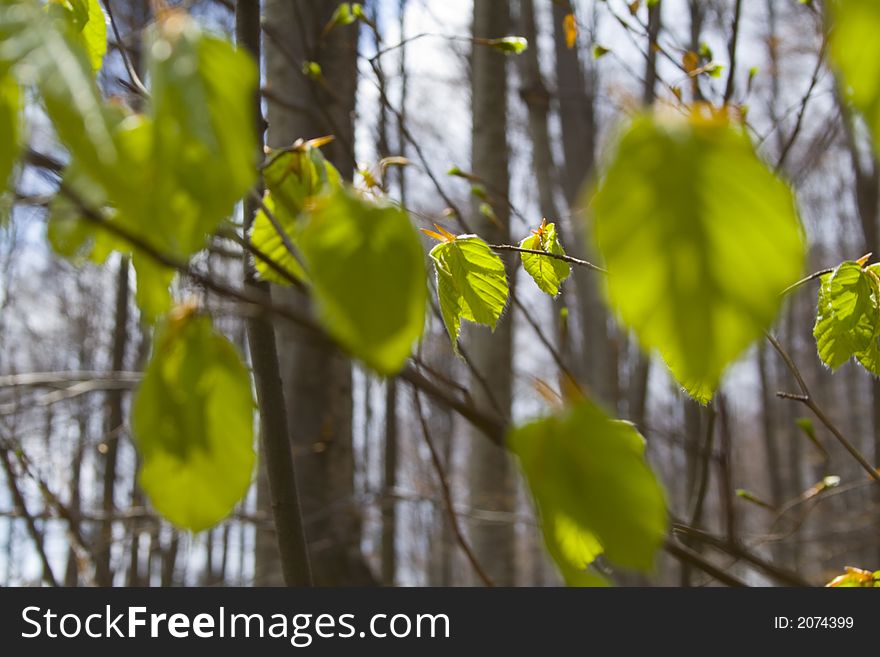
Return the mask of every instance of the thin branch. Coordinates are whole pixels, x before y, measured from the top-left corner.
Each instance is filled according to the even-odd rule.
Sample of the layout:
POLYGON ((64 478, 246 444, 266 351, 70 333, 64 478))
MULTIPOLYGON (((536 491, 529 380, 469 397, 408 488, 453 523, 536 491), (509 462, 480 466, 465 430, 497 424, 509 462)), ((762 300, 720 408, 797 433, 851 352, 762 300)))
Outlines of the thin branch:
POLYGON ((783 584, 790 586, 806 587, 811 585, 796 573, 776 565, 753 553, 740 544, 708 533, 702 530, 680 523, 674 523, 672 529, 673 534, 681 535, 699 541, 739 559, 747 562, 783 584))
POLYGON ((141 80, 128 54, 127 49, 121 37, 113 11, 110 0, 101 0, 106 12, 115 38, 119 46, 119 51, 123 60, 124 65, 131 81, 131 85, 137 93, 145 97, 149 97, 149 92, 141 80))
POLYGON ((671 538, 667 538, 664 543, 664 548, 666 552, 677 559, 684 564, 688 564, 697 568, 716 579, 720 582, 731 587, 749 587, 746 583, 705 558, 700 554, 671 538))
POLYGON ((797 396, 790 393, 776 393, 780 398, 789 399, 803 403, 834 436, 868 474, 880 485, 880 473, 842 433, 813 399, 802 375, 791 357, 784 349, 777 339, 768 333, 766 337, 782 359, 796 381, 801 393, 797 396))
POLYGON ((420 394, 417 389, 413 389, 413 397, 416 413, 419 420, 423 436, 431 454, 431 459, 440 484, 443 497, 452 530, 458 544, 483 584, 488 587, 494 587, 494 582, 482 567, 464 535, 455 512, 452 494, 442 461, 431 437, 420 398, 420 394))
POLYGON ((17 484, 16 476, 9 457, 9 451, 5 446, 0 449, 0 460, 14 504, 18 512, 24 519, 28 533, 33 543, 42 566, 43 578, 49 586, 58 587, 58 582, 54 574, 46 552, 42 533, 37 526, 34 518, 28 511, 24 497, 17 484))
POLYGON ((489 245, 489 248, 496 251, 526 253, 556 259, 578 266, 584 267, 604 274, 608 274, 607 270, 587 261, 567 255, 552 253, 541 250, 530 249, 509 245, 489 245))
POLYGON ((827 268, 822 270, 815 272, 785 288, 780 294, 780 296, 784 296, 790 292, 811 281, 819 278, 824 275, 829 274, 834 272, 834 268, 827 268))
POLYGON ((811 78, 808 88, 800 103, 799 109, 794 128, 783 146, 774 169, 777 173, 781 171, 792 148, 797 140, 802 128, 807 108, 818 83, 825 57, 825 53, 827 41, 824 37, 811 78))
POLYGON ((735 86, 735 77, 737 61, 737 50, 742 4, 742 0, 736 0, 734 10, 731 34, 728 45, 729 65, 729 69, 724 96, 724 105, 728 104, 732 98, 735 86))

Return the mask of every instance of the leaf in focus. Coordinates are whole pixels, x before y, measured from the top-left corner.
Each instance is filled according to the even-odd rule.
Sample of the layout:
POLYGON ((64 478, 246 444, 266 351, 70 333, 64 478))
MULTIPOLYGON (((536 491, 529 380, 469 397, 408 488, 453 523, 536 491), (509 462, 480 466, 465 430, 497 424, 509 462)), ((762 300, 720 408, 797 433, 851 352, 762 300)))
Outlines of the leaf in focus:
POLYGON ((722 117, 705 117, 657 119, 645 116, 636 119, 625 133, 595 199, 594 236, 608 269, 607 284, 608 298, 625 325, 633 330, 644 350, 659 350, 677 380, 697 399, 704 402, 711 398, 726 368, 772 325, 780 307, 782 290, 801 275, 804 259, 804 243, 791 192, 757 157, 745 134, 722 117))
POLYGON ((394 375, 400 370, 422 334, 427 300, 426 275, 423 252, 416 232, 411 225, 407 214, 399 208, 367 201, 354 192, 340 188, 330 195, 316 198, 297 235, 296 243, 305 258, 308 279, 318 308, 319 319, 328 332, 353 355, 381 374, 394 375))
POLYGON ((494 331, 496 325, 506 305, 508 297, 508 280, 503 262, 489 247, 485 241, 475 235, 462 235, 453 240, 436 245, 429 253, 434 263, 441 314, 452 344, 455 349, 462 319, 488 326, 494 331))
POLYGON ((510 447, 517 455, 531 491, 542 515, 545 538, 559 547, 556 554, 565 557, 568 564, 574 567, 571 545, 564 538, 576 529, 580 536, 577 551, 585 562, 596 555, 596 547, 600 546, 607 557, 616 564, 648 571, 653 568, 656 553, 662 544, 667 528, 667 511, 663 490, 644 458, 644 440, 631 423, 609 418, 601 409, 588 400, 583 400, 562 415, 548 417, 513 429, 508 439, 510 447), (564 518, 562 540, 557 535, 560 517, 564 518))
MULTIPOLYGON (((542 291, 555 298, 559 293, 561 284, 571 273, 569 264, 564 261, 550 257, 527 253, 521 253, 521 259, 524 268, 542 291)), ((538 231, 520 242, 520 248, 541 251, 564 256, 565 252, 558 239, 554 223, 544 223, 538 231)))
POLYGON ((842 88, 852 103, 863 115, 874 136, 875 151, 880 155, 880 41, 876 36, 880 30, 880 4, 874 0, 834 0, 827 4, 831 14, 830 47, 830 59, 842 77, 842 88))
POLYGON ((179 527, 197 531, 209 528, 227 516, 249 488, 255 461, 253 426, 254 405, 249 374, 234 346, 224 337, 215 332, 208 318, 187 312, 173 314, 157 331, 153 353, 134 401, 132 422, 134 438, 142 460, 139 481, 154 507, 166 518, 179 527))
POLYGON ((870 371, 880 375, 880 371, 877 367, 878 339, 880 335, 880 309, 878 305, 878 286, 875 278, 856 261, 847 261, 840 264, 832 273, 823 275, 820 281, 816 321, 813 331, 820 359, 833 370, 839 367, 854 357, 870 371))
POLYGON ((4 192, 14 167, 19 151, 19 138, 21 119, 21 93, 16 81, 11 75, 0 72, 0 145, 0 195, 4 192))
POLYGON ((568 49, 572 49, 576 45, 578 32, 577 27, 576 18, 572 12, 565 15, 563 21, 563 25, 565 36, 566 45, 568 49))

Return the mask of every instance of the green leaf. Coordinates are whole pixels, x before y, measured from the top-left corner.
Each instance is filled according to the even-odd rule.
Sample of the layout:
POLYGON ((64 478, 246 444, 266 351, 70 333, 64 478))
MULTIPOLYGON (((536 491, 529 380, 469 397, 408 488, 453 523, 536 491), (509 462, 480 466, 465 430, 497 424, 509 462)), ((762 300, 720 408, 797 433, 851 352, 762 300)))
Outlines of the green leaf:
POLYGON ((249 488, 255 461, 253 427, 254 404, 248 372, 232 344, 214 331, 208 318, 185 311, 173 316, 157 331, 153 355, 133 403, 133 424, 134 438, 141 457, 140 483, 155 508, 174 525, 196 531, 208 528, 227 516, 249 488))
POLYGON ((545 528, 544 532, 545 542, 549 553, 557 565, 566 584, 573 587, 586 587, 605 586, 609 583, 590 566, 602 551, 602 547, 593 534, 582 529, 567 516, 558 514, 554 516, 543 515, 542 522, 545 528))
POLYGON ((21 94, 16 81, 11 75, 0 72, 0 143, 2 147, 0 151, 0 194, 5 191, 16 160, 19 152, 19 138, 21 119, 21 94))
POLYGON ((148 255, 135 251, 132 257, 132 262, 136 275, 136 284, 135 299, 145 318, 151 321, 161 317, 171 309, 173 301, 170 291, 170 286, 176 274, 174 270, 161 265, 148 255))
POLYGON ((101 69, 107 49, 107 30, 106 19, 99 0, 51 0, 47 7, 50 15, 66 22, 71 32, 84 47, 88 55, 92 70, 96 72, 101 69))
POLYGON ((113 133, 124 117, 120 111, 105 104, 96 84, 84 43, 66 21, 60 21, 43 11, 38 3, 17 1, 0 5, 0 67, 13 65, 22 85, 36 85, 56 132, 86 173, 100 184, 126 189, 127 168, 121 160, 113 133))
POLYGON ((791 192, 757 157, 745 134, 722 118, 656 119, 646 116, 636 119, 623 136, 595 200, 595 238, 609 270, 607 281, 609 299, 624 324, 634 331, 644 349, 659 351, 680 383, 702 402, 711 397, 726 368, 772 325, 781 304, 781 291, 801 274, 804 260, 804 244, 791 192))
MULTIPOLYGON (((279 224, 287 240, 291 243, 295 242, 300 216, 309 199, 326 191, 338 188, 341 184, 339 172, 324 158, 319 149, 305 145, 272 153, 264 167, 263 174, 267 190, 262 202, 279 224)), ((296 279, 305 281, 306 275, 301 264, 290 250, 262 207, 255 217, 251 233, 251 244, 296 279)), ((261 279, 288 286, 291 282, 263 260, 254 257, 254 264, 261 279)))
POLYGON ((161 247, 172 248, 175 255, 186 256, 203 247, 206 234, 212 233, 256 180, 255 157, 257 150, 252 101, 257 81, 257 66, 244 51, 236 50, 229 42, 203 33, 189 17, 176 13, 156 27, 149 45, 153 127, 152 158, 155 169, 151 172, 153 179, 146 187, 151 207, 143 212, 150 218, 143 225, 154 224, 154 230, 166 234, 161 247))
POLYGON ((88 21, 81 31, 94 72, 100 70, 107 50, 107 26, 105 16, 99 0, 89 0, 88 21))
POLYGON ((478 42, 488 46, 501 53, 507 55, 518 55, 524 52, 528 47, 528 42, 526 38, 522 37, 509 36, 509 37, 482 40, 478 42))
POLYGON ((832 273, 821 276, 820 282, 816 321, 813 331, 820 360, 834 370, 854 357, 868 370, 880 375, 878 363, 880 328, 880 309, 878 305, 878 282, 876 276, 854 261, 842 262, 832 273))
POLYGON ((563 414, 542 419, 517 428, 509 435, 509 445, 518 456, 530 489, 542 514, 545 539, 558 547, 554 558, 564 558, 566 565, 573 568, 585 565, 596 555, 598 544, 610 560, 621 566, 650 570, 667 530, 667 512, 663 490, 644 459, 644 440, 631 423, 611 419, 592 402, 585 400, 563 414))
POLYGON ((381 374, 391 376, 400 370, 422 333, 427 299, 425 262, 419 239, 405 212, 399 208, 366 201, 351 191, 339 189, 330 195, 315 199, 315 208, 309 211, 296 242, 306 261, 308 279, 318 306, 319 318, 329 333, 356 357, 381 374))
MULTIPOLYGON (((559 293, 561 284, 571 273, 570 266, 565 262, 555 258, 526 253, 521 253, 521 259, 524 268, 542 291, 555 298, 559 293)), ((544 223, 537 232, 521 241, 520 248, 541 251, 558 255, 565 255, 565 252, 558 239, 554 223, 544 223)))
POLYGON ((874 136, 875 151, 880 155, 880 42, 876 37, 880 29, 880 4, 874 0, 834 0, 828 4, 832 17, 830 35, 830 58, 842 76, 843 86, 851 102, 863 115, 874 136))
POLYGON ((451 241, 440 243, 433 248, 430 255, 434 263, 441 315, 454 348, 456 344, 462 319, 489 326, 493 331, 506 305, 508 296, 508 281, 503 261, 489 248, 487 243, 475 235, 462 235, 451 241))

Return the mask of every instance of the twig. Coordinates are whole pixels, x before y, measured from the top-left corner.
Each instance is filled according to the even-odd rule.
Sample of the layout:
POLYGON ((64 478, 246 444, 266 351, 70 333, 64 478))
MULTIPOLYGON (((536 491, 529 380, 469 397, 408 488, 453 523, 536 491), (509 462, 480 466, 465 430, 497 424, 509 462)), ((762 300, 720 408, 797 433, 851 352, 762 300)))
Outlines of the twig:
POLYGON ((443 497, 452 530, 459 545, 476 573, 485 586, 493 587, 494 583, 479 562, 462 531, 455 511, 451 491, 442 461, 431 437, 420 398, 420 392, 414 388, 413 393, 414 406, 419 420, 423 436, 431 454, 431 459, 440 484, 443 497))
POLYGON ((768 340, 780 356, 795 379, 800 390, 801 394, 795 394, 778 391, 777 396, 784 399, 790 399, 804 404, 834 436, 859 464, 876 482, 880 485, 880 473, 842 433, 818 405, 812 397, 802 375, 791 357, 784 349, 775 337, 768 333, 766 336, 768 340))
POLYGON ((587 261, 567 255, 553 253, 541 250, 530 249, 509 245, 489 245, 489 248, 496 251, 503 251, 516 252, 536 255, 555 259, 586 268, 602 273, 607 274, 607 270, 587 261))
POLYGON ((740 544, 711 534, 702 530, 680 523, 674 523, 671 532, 697 540, 739 559, 748 562, 783 584, 790 586, 797 586, 804 587, 811 585, 796 573, 795 573, 772 563, 753 553, 740 544))
POLYGON ((737 50, 742 4, 742 0, 736 0, 734 10, 731 34, 728 45, 729 65, 729 70, 724 95, 724 105, 728 104, 732 98, 735 86, 735 77, 737 61, 737 50))
POLYGON ((130 78, 131 84, 135 91, 145 97, 149 97, 149 93, 139 76, 128 54, 127 49, 121 37, 113 12, 110 0, 102 0, 103 5, 107 13, 114 36, 119 46, 119 51, 123 60, 124 65, 130 78))
POLYGON ((825 58, 825 53, 827 42, 827 38, 823 40, 811 78, 808 88, 801 101, 794 128, 783 146, 774 169, 777 173, 781 171, 791 150, 797 139, 801 131, 804 119, 809 102, 817 85, 825 58))
POLYGON ((696 567, 726 585, 732 587, 749 587, 745 582, 734 576, 705 558, 700 554, 671 538, 667 538, 664 543, 664 547, 665 551, 683 563, 696 567))
POLYGON ((829 274, 834 272, 834 268, 828 268, 815 272, 785 288, 780 294, 781 297, 811 281, 819 278, 824 275, 829 274))
POLYGON ((43 578, 50 586, 57 587, 58 582, 54 574, 46 552, 42 533, 37 526, 34 518, 27 509, 25 500, 17 484, 15 473, 8 455, 8 449, 4 445, 0 450, 0 460, 14 504, 18 512, 24 519, 29 536, 33 542, 42 566, 43 578))

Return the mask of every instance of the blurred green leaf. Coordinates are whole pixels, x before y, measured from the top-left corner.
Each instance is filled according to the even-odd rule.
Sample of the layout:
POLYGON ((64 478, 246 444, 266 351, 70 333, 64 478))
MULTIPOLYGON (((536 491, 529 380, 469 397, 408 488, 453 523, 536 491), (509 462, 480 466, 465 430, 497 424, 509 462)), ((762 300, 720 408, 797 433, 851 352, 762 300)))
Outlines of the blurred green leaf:
POLYGON ((804 259, 804 243, 790 188, 774 176, 757 157, 745 134, 722 118, 699 116, 688 119, 657 119, 645 116, 636 119, 624 134, 594 202, 596 241, 609 271, 607 278, 609 300, 626 326, 633 330, 645 350, 659 350, 677 380, 697 399, 704 402, 710 399, 726 367, 773 323, 781 303, 781 291, 801 275, 804 259))
POLYGON ((88 55, 92 70, 96 72, 101 69, 107 49, 107 26, 105 16, 99 0, 51 0, 47 6, 50 15, 67 22, 71 32, 84 47, 88 55))
POLYGON ((830 47, 830 59, 842 76, 842 86, 850 101, 863 115, 874 136, 875 151, 880 155, 880 41, 876 36, 880 30, 880 4, 874 0, 833 0, 827 4, 831 14, 830 47))
POLYGON ((489 247, 487 243, 475 235, 461 235, 451 241, 441 242, 429 252, 434 263, 441 314, 452 344, 455 349, 462 319, 488 326, 494 330, 508 300, 508 282, 503 262, 489 247))
POLYGON ((339 188, 332 194, 316 198, 297 235, 296 243, 305 258, 308 279, 318 307, 319 318, 327 331, 356 357, 381 374, 394 375, 400 370, 422 333, 427 300, 426 273, 423 252, 417 235, 404 211, 396 207, 365 200, 352 191, 339 188))
POLYGON ((493 49, 506 55, 518 55, 524 52, 528 47, 528 40, 522 37, 511 36, 507 37, 492 39, 478 39, 477 42, 490 47, 493 49))
MULTIPOLYGON (((259 209, 254 220, 250 238, 252 244, 297 280, 305 280, 306 276, 302 265, 284 242, 293 243, 296 239, 300 215, 309 199, 325 191, 338 188, 341 183, 338 171, 324 158, 319 149, 304 144, 296 148, 271 153, 263 170, 264 179, 267 190, 262 202, 283 230, 284 238, 278 231, 263 208, 259 209)), ((291 282, 263 260, 254 257, 254 262, 261 279, 288 286, 291 282)))
MULTIPOLYGON (((521 260, 524 268, 542 291, 555 298, 559 293, 562 282, 567 279, 571 272, 569 264, 561 260, 555 258, 526 253, 521 253, 521 260)), ((555 224, 551 223, 543 223, 536 233, 521 241, 520 248, 540 251, 560 255, 566 254, 558 239, 555 224)))
POLYGON ((249 375, 236 350, 228 340, 214 331, 208 318, 185 311, 172 317, 157 330, 153 354, 133 403, 133 433, 142 460, 139 481, 154 507, 176 526, 196 531, 207 529, 227 516, 249 488, 255 461, 253 427, 254 404, 249 375))
POLYGON ((580 569, 595 557, 600 545, 608 559, 621 566, 650 570, 667 530, 667 512, 663 490, 644 459, 644 440, 631 423, 611 419, 592 402, 585 400, 563 414, 539 420, 516 428, 509 436, 509 445, 518 456, 529 486, 542 516, 545 539, 555 546, 553 557, 565 559, 562 568, 580 569))
POLYGON ((0 143, 2 147, 0 151, 0 194, 6 191, 6 187, 19 153, 19 147, 21 116, 21 94, 17 82, 11 75, 0 72, 0 143))

